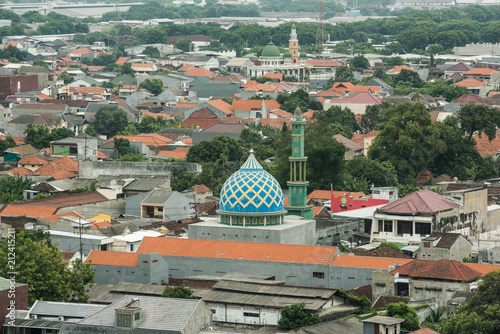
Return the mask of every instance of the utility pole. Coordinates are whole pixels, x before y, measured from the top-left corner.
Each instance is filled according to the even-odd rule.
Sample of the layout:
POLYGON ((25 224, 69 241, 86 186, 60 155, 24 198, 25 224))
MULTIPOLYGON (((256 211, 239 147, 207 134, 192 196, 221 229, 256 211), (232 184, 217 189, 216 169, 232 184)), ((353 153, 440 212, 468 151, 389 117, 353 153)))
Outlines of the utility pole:
POLYGON ((318 11, 318 15, 317 32, 315 49, 316 57, 320 56, 324 49, 324 45, 326 37, 325 16, 325 5, 324 0, 319 0, 318 11))
POLYGON ((83 264, 83 259, 82 242, 82 227, 81 218, 77 218, 79 219, 79 237, 80 251, 80 255, 81 261, 83 264))

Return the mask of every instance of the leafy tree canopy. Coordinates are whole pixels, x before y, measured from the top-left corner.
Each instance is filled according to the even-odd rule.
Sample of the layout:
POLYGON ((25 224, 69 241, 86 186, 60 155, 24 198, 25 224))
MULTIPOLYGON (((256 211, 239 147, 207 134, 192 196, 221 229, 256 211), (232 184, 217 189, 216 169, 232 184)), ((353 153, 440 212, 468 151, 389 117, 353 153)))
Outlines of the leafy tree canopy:
POLYGON ((25 142, 32 145, 38 149, 46 148, 50 146, 50 142, 53 141, 75 136, 75 134, 72 130, 65 128, 59 128, 51 130, 47 127, 39 124, 35 125, 30 123, 31 124, 27 124, 25 131, 25 142))
POLYGON ((118 107, 114 106, 107 106, 98 110, 90 124, 92 128, 96 133, 107 136, 109 139, 115 135, 119 132, 125 129, 128 123, 127 114, 124 110, 118 107))
POLYGON ((35 183, 30 179, 25 177, 19 176, 9 176, 4 178, 0 178, 0 202, 5 204, 14 202, 19 201, 23 199, 23 194, 24 190, 30 190, 35 183))
POLYGON ((419 329, 419 320, 415 309, 402 302, 398 303, 390 304, 387 307, 387 315, 391 317, 401 318, 406 320, 400 325, 402 330, 410 331, 414 331, 419 329))
POLYGON ((383 248, 383 247, 392 249, 397 251, 401 253, 403 252, 403 251, 400 246, 396 243, 388 242, 382 242, 379 246, 378 248, 383 248))
POLYGON ((156 78, 152 79, 148 79, 141 81, 141 82, 138 87, 139 89, 143 88, 147 90, 156 96, 162 93, 164 89, 164 85, 162 80, 159 78, 156 78))
POLYGON ((183 286, 184 285, 179 285, 181 286, 169 287, 171 286, 166 286, 162 294, 162 297, 170 298, 191 299, 198 299, 197 297, 192 294, 192 290, 183 286))
POLYGON ((353 81, 354 77, 354 75, 350 68, 346 66, 342 66, 337 68, 335 74, 335 82, 349 82, 353 81))
POLYGON ((73 268, 69 268, 67 262, 63 260, 61 252, 50 242, 50 236, 48 232, 36 231, 32 233, 22 229, 16 229, 15 236, 15 266, 8 259, 8 253, 12 252, 13 244, 6 242, 0 244, 0 276, 9 277, 8 272, 16 272, 16 281, 27 284, 29 289, 28 300, 31 305, 37 300, 68 302, 88 302, 88 288, 94 281, 94 272, 88 263, 84 264, 78 259, 72 264, 73 268))
POLYGON ((500 128, 500 112, 497 108, 479 104, 468 103, 460 108, 458 112, 458 119, 464 136, 465 136, 471 141, 473 136, 475 133, 480 134, 484 133, 491 142, 496 136, 496 131, 499 126, 500 128))
POLYGON ((293 329, 316 324, 321 321, 317 315, 312 315, 304 310, 304 303, 299 304, 294 304, 285 307, 281 310, 281 314, 280 319, 278 322, 279 327, 281 330, 288 331, 293 329))

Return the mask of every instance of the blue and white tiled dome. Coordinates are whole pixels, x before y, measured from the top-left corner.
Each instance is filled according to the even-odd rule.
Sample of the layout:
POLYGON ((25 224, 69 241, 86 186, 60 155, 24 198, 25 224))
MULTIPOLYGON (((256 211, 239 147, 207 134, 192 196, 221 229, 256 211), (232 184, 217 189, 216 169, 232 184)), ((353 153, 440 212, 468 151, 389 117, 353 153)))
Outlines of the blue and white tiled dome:
POLYGON ((256 213, 283 213, 284 209, 282 189, 276 179, 270 174, 264 170, 262 166, 257 162, 251 150, 248 160, 241 166, 241 168, 227 179, 222 188, 220 196, 219 210, 229 213, 249 214, 256 213))

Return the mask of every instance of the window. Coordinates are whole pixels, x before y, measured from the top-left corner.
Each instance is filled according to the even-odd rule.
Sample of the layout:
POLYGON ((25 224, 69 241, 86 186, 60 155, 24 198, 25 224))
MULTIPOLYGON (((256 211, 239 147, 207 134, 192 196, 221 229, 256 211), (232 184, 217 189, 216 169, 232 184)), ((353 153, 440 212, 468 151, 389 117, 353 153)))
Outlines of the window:
POLYGON ((298 130, 299 128, 298 124, 297 126, 296 124, 294 127, 295 130, 298 130))
POLYGON ((246 317, 259 317, 259 313, 249 312, 245 312, 242 314, 246 317))
POLYGON ((424 243, 424 248, 430 248, 430 244, 432 243, 428 242, 424 242, 423 245, 424 243))
POLYGON ((298 138, 296 135, 294 138, 295 143, 296 142, 298 142, 298 138))
POLYGON ((294 153, 298 153, 298 149, 297 146, 294 150, 294 153))
POLYGON ((431 234, 431 224, 429 223, 421 223, 417 222, 416 224, 415 222, 415 232, 418 236, 418 234, 423 235, 427 235, 431 234))
POLYGON ((384 232, 393 232, 393 224, 392 220, 384 220, 384 232))
POLYGON ((322 272, 313 272, 313 278, 322 279, 324 279, 324 273, 322 272))

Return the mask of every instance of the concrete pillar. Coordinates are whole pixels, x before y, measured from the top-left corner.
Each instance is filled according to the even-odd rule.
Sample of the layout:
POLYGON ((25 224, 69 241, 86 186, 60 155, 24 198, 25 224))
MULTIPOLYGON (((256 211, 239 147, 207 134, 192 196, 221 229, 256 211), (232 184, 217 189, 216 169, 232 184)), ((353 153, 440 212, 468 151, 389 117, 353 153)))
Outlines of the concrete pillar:
POLYGON ((232 218, 234 217, 230 216, 230 224, 232 227, 232 218))
POLYGON ((415 223, 416 222, 412 221, 412 236, 416 235, 415 234, 415 223))
POLYGON ((267 217, 264 217, 264 226, 266 226, 267 222, 267 217))
POLYGON ((396 236, 396 231, 397 225, 395 220, 392 220, 392 225, 393 229, 392 227, 393 233, 392 231, 394 237, 395 234, 396 236))
POLYGON ((247 225, 246 224, 246 217, 243 217, 243 226, 247 225))

